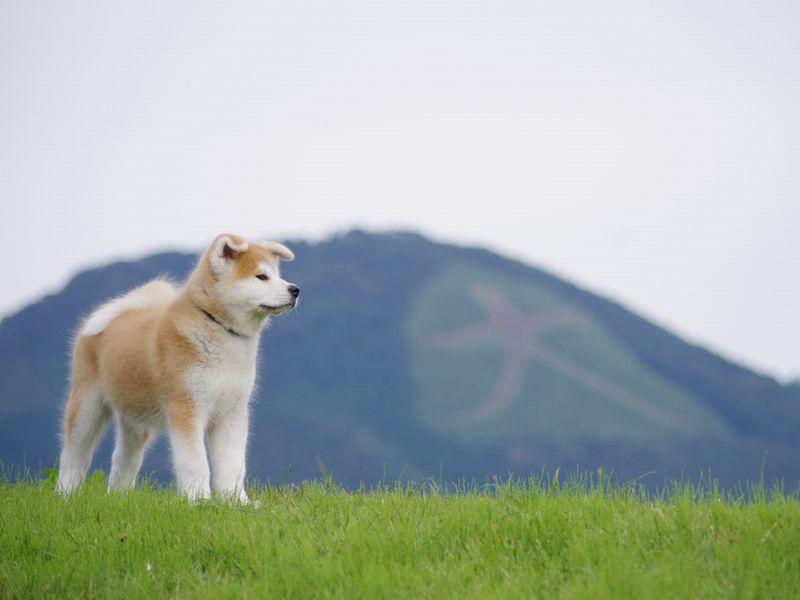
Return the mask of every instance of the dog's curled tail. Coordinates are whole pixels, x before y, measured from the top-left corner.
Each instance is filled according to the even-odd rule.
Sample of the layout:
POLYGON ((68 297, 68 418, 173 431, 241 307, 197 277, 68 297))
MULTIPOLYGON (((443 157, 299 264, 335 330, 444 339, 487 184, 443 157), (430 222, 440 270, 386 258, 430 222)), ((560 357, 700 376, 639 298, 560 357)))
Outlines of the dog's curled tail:
POLYGON ((79 331, 79 336, 92 336, 102 333, 114 319, 125 311, 163 307, 167 305, 177 296, 178 291, 174 284, 164 279, 157 279, 128 292, 103 304, 88 317, 79 331))

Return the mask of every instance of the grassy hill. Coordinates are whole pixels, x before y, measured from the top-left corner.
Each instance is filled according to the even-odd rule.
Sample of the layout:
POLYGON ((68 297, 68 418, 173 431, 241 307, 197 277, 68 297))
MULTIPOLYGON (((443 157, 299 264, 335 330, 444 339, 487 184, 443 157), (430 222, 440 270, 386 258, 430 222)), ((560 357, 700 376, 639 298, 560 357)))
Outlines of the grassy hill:
POLYGON ((191 506, 172 492, 147 487, 122 495, 106 495, 102 476, 94 476, 80 492, 66 499, 57 496, 49 483, 0 484, 0 597, 68 597, 139 598, 168 597, 336 597, 669 598, 791 598, 800 591, 800 501, 781 493, 767 494, 763 488, 752 488, 748 498, 678 485, 652 499, 633 487, 613 487, 578 476, 571 481, 531 480, 454 488, 392 486, 350 493, 328 482, 252 489, 260 507, 231 507, 211 501, 191 506))
POLYGON ((610 332, 591 312, 569 297, 555 292, 540 284, 523 281, 492 271, 459 264, 451 266, 421 290, 409 320, 414 373, 421 386, 417 399, 419 413, 428 425, 468 440, 508 441, 522 444, 555 434, 565 442, 580 442, 588 437, 637 443, 689 433, 725 434, 725 423, 700 400, 640 362, 632 350, 610 332), (455 307, 443 314, 442 307, 455 307))
MULTIPOLYGON (((415 234, 369 234, 357 231, 317 244, 289 241, 298 259, 284 267, 288 278, 304 287, 301 309, 277 319, 262 338, 260 384, 255 401, 249 465, 252 475, 275 481, 300 481, 328 472, 351 488, 403 475, 416 480, 432 476, 452 479, 575 467, 612 469, 623 479, 644 476, 649 486, 671 477, 693 478, 709 469, 727 485, 743 479, 782 478, 792 488, 800 479, 800 385, 784 386, 682 340, 614 303, 540 270, 481 250, 433 243, 415 234)), ((70 337, 80 317, 101 301, 165 272, 180 280, 192 267, 197 256, 169 253, 83 272, 59 292, 0 322, 0 461, 46 468, 56 463, 59 409, 65 394, 70 337)), ((169 478, 168 453, 163 445, 153 450, 145 466, 161 480, 169 478)), ((106 464, 110 453, 107 446, 99 452, 99 464, 106 464)))

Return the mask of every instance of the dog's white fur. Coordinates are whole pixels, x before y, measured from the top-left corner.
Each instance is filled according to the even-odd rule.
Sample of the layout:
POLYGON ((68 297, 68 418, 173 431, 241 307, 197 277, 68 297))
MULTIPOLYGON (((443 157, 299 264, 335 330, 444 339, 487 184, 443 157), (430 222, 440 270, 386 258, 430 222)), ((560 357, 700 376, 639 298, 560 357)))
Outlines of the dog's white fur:
POLYGON ((121 313, 130 310, 154 308, 167 304, 177 296, 177 290, 171 282, 164 280, 154 280, 104 304, 91 314, 81 329, 80 335, 93 336, 103 332, 112 320, 121 313))
POLYGON ((178 487, 192 499, 210 497, 212 476, 206 455, 207 440, 215 490, 225 498, 248 502, 244 487, 249 405, 255 379, 259 333, 270 317, 293 308, 300 289, 280 278, 279 260, 293 260, 293 253, 279 242, 250 242, 231 234, 222 234, 210 245, 182 289, 165 280, 155 280, 101 306, 84 322, 74 343, 70 397, 65 410, 58 490, 71 493, 84 479, 97 443, 111 415, 115 416, 117 434, 109 483, 110 491, 133 487, 147 447, 156 432, 168 432, 178 487))

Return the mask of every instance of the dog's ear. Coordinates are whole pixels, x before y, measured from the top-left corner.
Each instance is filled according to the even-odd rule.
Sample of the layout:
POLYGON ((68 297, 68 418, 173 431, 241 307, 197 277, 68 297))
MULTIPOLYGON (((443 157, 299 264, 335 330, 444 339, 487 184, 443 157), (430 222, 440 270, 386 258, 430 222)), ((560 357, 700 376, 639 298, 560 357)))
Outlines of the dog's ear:
POLYGON ((274 254, 280 259, 287 262, 294 260, 294 253, 287 247, 279 242, 271 241, 260 241, 259 245, 274 254))
POLYGON ((241 237, 229 234, 222 234, 215 239, 211 246, 209 254, 212 268, 217 272, 220 272, 228 266, 229 261, 237 260, 241 255, 248 250, 249 246, 248 242, 241 237))

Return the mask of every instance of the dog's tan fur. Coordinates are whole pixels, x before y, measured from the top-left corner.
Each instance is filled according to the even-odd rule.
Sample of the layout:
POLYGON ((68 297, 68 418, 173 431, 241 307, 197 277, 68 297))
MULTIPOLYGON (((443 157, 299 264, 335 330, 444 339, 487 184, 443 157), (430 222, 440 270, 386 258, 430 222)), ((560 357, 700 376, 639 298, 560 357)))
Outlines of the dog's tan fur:
MULTIPOLYGON (((83 328, 98 334, 79 334, 74 345, 71 390, 64 414, 61 486, 67 492, 80 482, 88 465, 83 451, 77 465, 70 462, 69 450, 88 443, 89 460, 96 440, 82 440, 95 434, 113 412, 119 428, 125 428, 129 439, 118 439, 119 462, 141 462, 141 457, 154 429, 167 429, 175 453, 177 444, 205 453, 203 438, 207 431, 225 422, 228 413, 247 413, 247 399, 239 396, 252 390, 258 333, 269 315, 284 311, 288 305, 242 310, 234 291, 244 284, 248 294, 259 293, 258 283, 250 283, 266 268, 271 274, 273 287, 285 284, 289 295, 298 288, 279 279, 278 260, 292 260, 292 252, 274 241, 261 244, 247 242, 239 236, 224 234, 211 243, 183 288, 177 291, 167 282, 155 281, 118 300, 122 308, 117 315, 112 302, 107 310, 111 316, 88 321, 83 328), (207 376, 212 385, 205 386, 213 393, 219 380, 224 401, 205 397, 205 388, 191 383, 207 376)), ((176 457, 176 470, 181 488, 192 496, 207 496, 207 481, 183 481, 176 457)), ((246 500, 242 490, 224 490, 246 500)), ((119 487, 129 487, 133 483, 128 476, 119 487)), ((115 488, 115 471, 112 466, 111 486, 115 488)))

